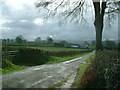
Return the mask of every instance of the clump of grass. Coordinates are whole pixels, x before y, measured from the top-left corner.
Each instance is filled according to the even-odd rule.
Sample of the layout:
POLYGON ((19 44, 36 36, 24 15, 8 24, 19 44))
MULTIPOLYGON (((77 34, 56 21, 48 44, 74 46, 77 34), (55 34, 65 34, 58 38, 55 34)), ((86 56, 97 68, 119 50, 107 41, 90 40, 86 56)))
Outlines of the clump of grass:
POLYGON ((25 67, 19 66, 14 64, 10 61, 6 59, 3 59, 2 62, 2 70, 1 74, 9 73, 10 72, 19 70, 27 68, 25 67))
MULTIPOLYGON (((88 83, 92 83, 91 82, 94 78, 94 76, 95 78, 97 73, 98 73, 94 67, 94 64, 93 63, 89 65, 84 72, 84 73, 79 81, 79 84, 80 88, 86 88, 88 83)), ((99 82, 94 82, 97 83, 99 82)))
POLYGON ((90 56, 89 58, 85 59, 85 61, 83 62, 90 63, 91 62, 94 57, 95 59, 95 55, 90 56))
POLYGON ((65 81, 66 83, 69 79, 71 74, 69 75, 66 76, 68 77, 65 77, 63 81, 60 81, 59 83, 52 85, 54 86, 49 86, 48 88, 52 89, 61 88, 59 87, 65 84, 65 81))
POLYGON ((80 67, 78 69, 77 75, 72 85, 71 84, 71 88, 82 88, 81 84, 80 86, 80 81, 84 74, 86 70, 89 66, 91 61, 95 56, 94 55, 90 56, 87 60, 86 58, 81 66, 80 64, 80 67), (84 62, 85 62, 85 63, 84 64, 84 62))
POLYGON ((0 75, 2 75, 2 69, 0 72, 0 75))

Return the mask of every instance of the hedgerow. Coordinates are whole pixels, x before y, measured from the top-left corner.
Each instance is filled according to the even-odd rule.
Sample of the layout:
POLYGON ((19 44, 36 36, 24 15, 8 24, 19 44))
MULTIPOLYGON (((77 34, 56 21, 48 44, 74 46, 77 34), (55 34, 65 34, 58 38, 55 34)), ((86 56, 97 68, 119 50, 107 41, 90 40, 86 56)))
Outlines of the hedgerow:
POLYGON ((93 61, 89 67, 86 71, 81 80, 80 81, 81 86, 84 88, 114 88, 118 89, 119 88, 120 90, 120 76, 119 78, 120 72, 120 53, 118 51, 114 50, 105 50, 103 51, 97 52, 97 56, 96 57, 93 61))

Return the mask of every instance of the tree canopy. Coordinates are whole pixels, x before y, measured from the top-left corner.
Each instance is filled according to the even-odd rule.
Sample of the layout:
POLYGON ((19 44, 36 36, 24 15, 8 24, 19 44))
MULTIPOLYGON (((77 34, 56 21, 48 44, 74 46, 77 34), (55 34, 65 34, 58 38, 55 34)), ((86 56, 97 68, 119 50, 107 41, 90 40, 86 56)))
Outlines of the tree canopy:
POLYGON ((24 37, 21 35, 20 35, 16 37, 15 40, 16 42, 20 44, 24 42, 24 37))
POLYGON ((53 41, 54 40, 50 37, 47 37, 47 43, 52 43, 53 41))
POLYGON ((103 8, 107 8, 106 12, 104 13, 108 14, 109 12, 109 14, 113 12, 118 12, 120 11, 119 4, 120 6, 120 1, 118 0, 38 0, 35 4, 36 7, 40 9, 38 10, 42 10, 46 11, 47 18, 48 17, 52 16, 51 17, 55 15, 58 15, 59 14, 62 20, 60 21, 66 21, 68 19, 72 19, 72 21, 77 21, 84 20, 84 14, 85 16, 87 9, 88 11, 90 7, 94 6, 94 8, 93 8, 95 12, 99 11, 97 12, 101 13, 103 8), (96 5, 94 4, 97 3, 96 5), (105 5, 106 3, 106 7, 105 5))
POLYGON ((120 12, 120 1, 118 0, 38 0, 35 5, 40 10, 45 10, 43 11, 48 13, 46 13, 47 17, 60 16, 60 23, 66 22, 68 20, 77 21, 81 23, 81 21, 86 21, 84 17, 85 16, 89 16, 87 15, 86 15, 86 11, 87 11, 91 10, 88 8, 92 7, 91 11, 92 9, 93 11, 95 16, 93 17, 95 18, 94 23, 96 34, 96 50, 101 50, 103 49, 102 40, 102 35, 104 23, 104 18, 105 14, 108 14, 109 19, 111 19, 110 14, 114 12, 120 12))

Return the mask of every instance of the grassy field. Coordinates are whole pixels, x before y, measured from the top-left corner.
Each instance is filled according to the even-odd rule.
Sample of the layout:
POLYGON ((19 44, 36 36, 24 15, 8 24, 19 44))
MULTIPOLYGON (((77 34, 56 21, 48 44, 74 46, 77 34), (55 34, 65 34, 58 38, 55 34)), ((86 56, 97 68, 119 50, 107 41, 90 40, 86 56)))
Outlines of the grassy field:
POLYGON ((57 63, 66 61, 74 59, 80 57, 84 56, 91 53, 92 52, 88 52, 80 54, 76 55, 68 56, 59 57, 55 56, 51 56, 52 58, 53 59, 45 64, 57 63))
POLYGON ((70 48, 58 47, 32 47, 30 48, 42 49, 40 50, 53 51, 67 51, 76 50, 74 51, 79 50, 77 51, 84 50, 88 50, 86 49, 74 48, 70 48))
POLYGON ((53 43, 41 43, 29 42, 18 44, 20 43, 12 42, 2 42, 2 45, 5 46, 53 46, 55 44, 53 43))
MULTIPOLYGON (((25 46, 2 46, 6 48, 6 47, 17 48, 15 49, 21 48, 25 48, 23 47, 30 48, 39 49, 47 51, 85 51, 90 49, 86 49, 76 48, 72 48, 58 47, 39 47, 25 46)), ((3 48, 3 50, 4 50, 4 49, 3 48)))

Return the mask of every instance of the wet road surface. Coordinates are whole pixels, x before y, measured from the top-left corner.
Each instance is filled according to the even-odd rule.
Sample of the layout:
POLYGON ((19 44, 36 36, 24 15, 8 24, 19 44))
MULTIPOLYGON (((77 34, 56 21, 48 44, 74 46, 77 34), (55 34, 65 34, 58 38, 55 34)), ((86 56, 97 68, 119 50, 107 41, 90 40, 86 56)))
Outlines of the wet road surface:
POLYGON ((60 88, 69 88, 74 80, 75 77, 77 72, 77 69, 83 61, 84 60, 89 57, 89 56, 93 54, 92 52, 91 54, 78 58, 72 60, 59 63, 50 64, 35 66, 29 68, 14 72, 0 76, 0 80, 2 77, 2 84, 3 88, 47 88, 54 85, 59 83, 63 81, 68 77, 69 77, 67 81, 63 84, 65 85, 60 86, 60 88))

